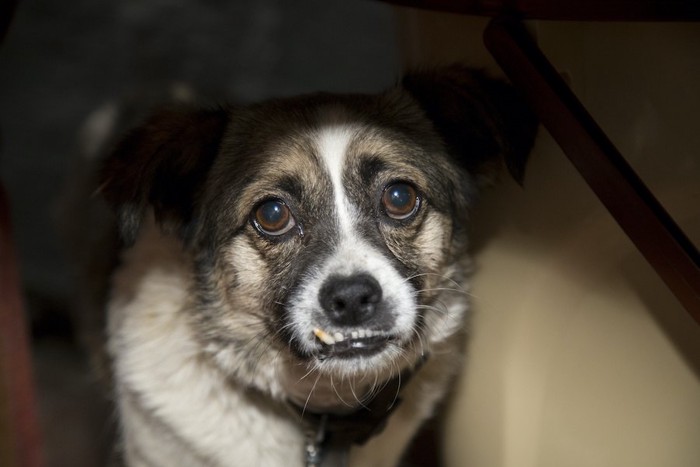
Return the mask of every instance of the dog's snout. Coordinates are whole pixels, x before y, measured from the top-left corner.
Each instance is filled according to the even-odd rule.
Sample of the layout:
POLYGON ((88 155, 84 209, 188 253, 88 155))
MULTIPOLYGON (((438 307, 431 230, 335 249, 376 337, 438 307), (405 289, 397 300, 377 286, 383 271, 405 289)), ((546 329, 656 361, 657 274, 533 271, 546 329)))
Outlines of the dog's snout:
POLYGON ((319 300, 323 309, 327 315, 335 324, 343 326, 351 326, 365 323, 373 317, 382 298, 382 288, 375 278, 367 274, 357 274, 350 276, 333 276, 327 279, 319 293, 319 300))

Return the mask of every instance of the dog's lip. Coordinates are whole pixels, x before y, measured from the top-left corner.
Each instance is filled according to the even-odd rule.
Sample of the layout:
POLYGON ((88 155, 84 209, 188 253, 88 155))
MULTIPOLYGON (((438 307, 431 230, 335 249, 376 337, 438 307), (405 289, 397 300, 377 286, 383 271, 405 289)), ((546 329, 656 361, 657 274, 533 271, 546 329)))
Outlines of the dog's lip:
POLYGON ((342 358, 352 358, 362 356, 368 356, 378 352, 386 346, 390 341, 394 340, 394 336, 385 331, 366 329, 359 329, 345 332, 337 331, 331 332, 325 331, 319 328, 315 328, 313 332, 317 339, 321 344, 318 356, 323 359, 331 357, 342 358))

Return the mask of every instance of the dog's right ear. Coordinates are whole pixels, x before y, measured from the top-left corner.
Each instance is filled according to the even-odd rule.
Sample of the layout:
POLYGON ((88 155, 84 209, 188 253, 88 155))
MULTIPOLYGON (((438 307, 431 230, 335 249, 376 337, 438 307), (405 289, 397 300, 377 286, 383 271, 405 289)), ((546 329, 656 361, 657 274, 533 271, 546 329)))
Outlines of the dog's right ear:
POLYGON ((518 91, 502 81, 491 78, 481 71, 457 64, 429 71, 417 71, 406 74, 400 83, 419 104, 445 142, 448 151, 459 164, 466 169, 482 183, 487 184, 493 179, 499 165, 504 164, 515 180, 522 182, 526 163, 536 135, 538 123, 534 114, 518 91))
POLYGON ((129 245, 134 242, 142 221, 149 208, 153 209, 156 220, 165 231, 177 233, 184 236, 191 224, 197 201, 210 168, 218 152, 223 135, 229 120, 229 112, 223 109, 211 110, 179 110, 164 110, 153 115, 141 126, 130 132, 119 144, 103 166, 99 191, 116 212, 120 231, 124 242, 129 245))

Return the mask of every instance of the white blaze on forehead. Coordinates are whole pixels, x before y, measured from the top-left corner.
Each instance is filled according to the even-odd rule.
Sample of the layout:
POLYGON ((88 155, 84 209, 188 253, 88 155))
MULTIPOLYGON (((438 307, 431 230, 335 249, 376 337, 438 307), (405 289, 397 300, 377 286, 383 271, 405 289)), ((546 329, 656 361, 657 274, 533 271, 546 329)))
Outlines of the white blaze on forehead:
POLYGON ((339 241, 329 256, 323 260, 299 287, 291 305, 292 327, 299 338, 298 342, 310 353, 315 348, 318 333, 314 333, 315 329, 333 332, 328 341, 335 339, 335 333, 338 329, 322 329, 318 320, 324 313, 318 298, 319 292, 328 278, 336 275, 349 276, 360 273, 370 273, 380 284, 383 294, 383 299, 394 318, 392 329, 385 331, 399 336, 407 340, 411 338, 415 317, 414 295, 408 281, 401 276, 385 253, 368 243, 361 235, 356 226, 359 207, 353 205, 348 197, 346 188, 343 184, 343 174, 347 164, 349 149, 360 128, 357 126, 334 123, 331 114, 330 123, 321 128, 315 136, 318 154, 332 184, 336 219, 338 223, 339 241))
POLYGON ((348 148, 356 130, 348 125, 338 125, 332 125, 321 129, 318 138, 318 151, 332 182, 335 204, 341 233, 345 236, 350 235, 353 229, 353 208, 348 199, 343 185, 342 178, 348 148))

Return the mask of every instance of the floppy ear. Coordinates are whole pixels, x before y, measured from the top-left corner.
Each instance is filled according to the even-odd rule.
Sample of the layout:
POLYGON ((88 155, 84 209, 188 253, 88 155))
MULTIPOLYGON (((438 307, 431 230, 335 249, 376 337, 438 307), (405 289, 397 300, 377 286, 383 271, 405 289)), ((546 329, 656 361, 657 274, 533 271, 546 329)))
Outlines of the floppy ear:
POLYGON ((220 143, 228 121, 228 111, 221 109, 208 111, 179 109, 162 111, 152 116, 141 126, 130 132, 117 146, 114 152, 105 162, 101 176, 100 192, 116 212, 123 240, 128 244, 133 243, 147 209, 152 207, 156 220, 164 230, 174 232, 184 236, 193 216, 197 199, 208 172, 219 150, 220 143))
POLYGON ((416 99, 443 139, 451 156, 463 167, 476 176, 478 181, 487 182, 494 178, 500 165, 505 164, 514 179, 522 183, 527 158, 533 144, 538 124, 534 115, 515 89, 503 82, 488 77, 482 72, 458 64, 441 69, 409 73, 402 80, 403 87, 416 99))

